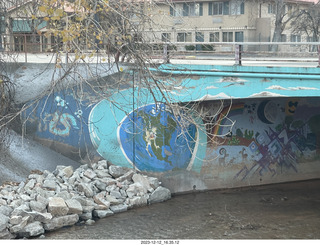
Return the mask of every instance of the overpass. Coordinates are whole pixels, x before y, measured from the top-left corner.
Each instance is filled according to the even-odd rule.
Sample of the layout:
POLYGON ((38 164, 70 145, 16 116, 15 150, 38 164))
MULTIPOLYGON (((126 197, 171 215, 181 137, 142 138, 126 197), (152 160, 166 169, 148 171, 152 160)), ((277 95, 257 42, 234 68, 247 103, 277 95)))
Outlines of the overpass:
MULTIPOLYGON (((228 64, 222 60, 209 61, 187 55, 183 61, 172 59, 170 64, 163 64, 148 70, 159 78, 153 90, 138 86, 139 74, 126 65, 123 72, 112 71, 101 79, 92 81, 90 87, 79 87, 76 83, 66 88, 52 91, 37 102, 37 106, 30 106, 22 116, 26 134, 42 144, 74 160, 81 162, 93 161, 103 158, 117 165, 131 168, 157 177, 173 192, 180 192, 265 184, 318 178, 320 170, 319 154, 320 138, 320 103, 319 94, 320 70, 317 66, 317 58, 304 67, 296 60, 287 66, 275 65, 275 60, 263 61, 245 61, 253 63, 240 65, 228 64), (100 96, 93 95, 91 85, 99 82, 110 85, 100 96), (121 88, 114 82, 122 80, 121 88), (170 99, 170 104, 166 103, 164 96, 170 99), (161 90, 162 86, 166 85, 166 90, 161 90), (154 91, 151 97, 150 91, 154 91)), ((23 64, 23 70, 27 70, 35 64, 23 64)), ((37 73, 39 81, 45 77, 37 73)), ((31 78, 30 72, 24 76, 31 78)))

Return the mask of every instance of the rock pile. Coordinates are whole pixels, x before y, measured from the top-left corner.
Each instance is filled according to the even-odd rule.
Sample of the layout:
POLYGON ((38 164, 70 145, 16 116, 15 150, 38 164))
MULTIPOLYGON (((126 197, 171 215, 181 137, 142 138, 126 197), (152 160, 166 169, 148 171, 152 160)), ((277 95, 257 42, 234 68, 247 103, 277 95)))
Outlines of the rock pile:
POLYGON ((168 189, 161 186, 157 178, 145 176, 134 171, 134 170, 113 165, 104 160, 90 165, 81 165, 78 169, 74 170, 71 166, 57 166, 56 170, 52 172, 46 171, 42 172, 38 171, 33 171, 24 182, 17 184, 5 184, 0 187, 0 239, 10 239, 37 236, 49 231, 79 223, 92 224, 96 218, 103 218, 121 212, 125 211, 131 208, 164 201, 171 198, 171 193, 168 189))

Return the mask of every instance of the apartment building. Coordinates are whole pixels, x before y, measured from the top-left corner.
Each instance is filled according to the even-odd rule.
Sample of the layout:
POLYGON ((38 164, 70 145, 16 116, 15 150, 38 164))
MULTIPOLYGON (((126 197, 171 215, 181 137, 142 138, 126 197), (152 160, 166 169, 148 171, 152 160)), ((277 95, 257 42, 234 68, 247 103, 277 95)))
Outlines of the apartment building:
MULTIPOLYGON (((277 2, 284 2, 282 9, 283 21, 285 21, 293 15, 303 9, 309 9, 319 0, 201 0, 134 0, 135 3, 147 5, 149 7, 143 9, 147 15, 151 17, 152 23, 146 23, 142 30, 145 40, 152 42, 172 42, 176 43, 201 42, 222 42, 226 43, 241 42, 271 42, 274 34, 277 11, 277 2)), ((36 24, 32 23, 31 12, 33 1, 27 0, 16 0, 13 4, 9 4, 5 1, 0 3, 0 49, 6 46, 8 49, 16 51, 32 51, 39 52, 52 50, 58 43, 56 39, 48 38, 40 34, 46 32, 46 21, 41 21, 36 24), (31 27, 35 27, 37 31, 31 30, 31 27), (31 5, 27 9, 25 5, 31 5)), ((281 33, 281 42, 301 42, 314 41, 313 38, 302 33, 293 32, 289 21, 281 33)), ((215 45, 215 50, 228 51, 233 49, 233 45, 215 45)), ((283 46, 282 50, 294 51, 305 47, 292 45, 290 46, 283 46)), ((269 46, 257 47, 251 46, 245 48, 254 50, 258 48, 264 50, 268 50, 269 46)), ((185 49, 185 45, 179 45, 179 48, 185 49)))
MULTIPOLYGON (((276 1, 268 0, 199 0, 192 1, 185 0, 169 0, 157 2, 157 8, 153 8, 152 15, 154 23, 148 30, 153 35, 149 35, 150 41, 187 42, 271 42, 274 32, 275 27, 276 9, 277 8, 276 1)), ((285 3, 282 10, 283 18, 285 22, 293 13, 297 13, 301 9, 307 9, 318 1, 310 0, 298 0, 294 1, 288 0, 284 0, 285 3)), ((312 41, 302 34, 292 33, 290 22, 288 23, 281 35, 281 42, 289 42, 312 41)), ((231 49, 233 46, 225 46, 221 49, 231 49)))

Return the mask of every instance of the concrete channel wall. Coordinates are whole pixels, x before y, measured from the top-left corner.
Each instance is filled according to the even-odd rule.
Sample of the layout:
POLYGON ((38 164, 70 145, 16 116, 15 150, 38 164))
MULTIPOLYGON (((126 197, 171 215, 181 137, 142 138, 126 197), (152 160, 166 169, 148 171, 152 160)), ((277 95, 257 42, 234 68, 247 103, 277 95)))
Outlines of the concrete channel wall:
MULTIPOLYGON (((78 162, 86 162, 104 158, 116 165, 127 167, 159 178, 164 186, 168 188, 174 193, 265 184, 318 178, 320 171, 319 153, 320 145, 320 126, 319 68, 215 66, 201 65, 163 65, 159 67, 163 74, 169 74, 174 82, 171 90, 166 92, 172 99, 172 104, 154 103, 154 98, 143 88, 134 85, 135 76, 130 72, 121 74, 105 75, 107 83, 126 77, 126 86, 109 88, 102 96, 93 95, 91 85, 87 88, 74 86, 52 91, 26 110, 21 119, 25 123, 24 131, 28 137, 78 162), (174 116, 173 104, 187 104, 188 111, 179 111, 180 115, 188 114, 190 120, 174 116)), ((163 101, 162 94, 154 94, 158 101, 163 101)), ((41 79, 40 73, 37 79, 41 79)))

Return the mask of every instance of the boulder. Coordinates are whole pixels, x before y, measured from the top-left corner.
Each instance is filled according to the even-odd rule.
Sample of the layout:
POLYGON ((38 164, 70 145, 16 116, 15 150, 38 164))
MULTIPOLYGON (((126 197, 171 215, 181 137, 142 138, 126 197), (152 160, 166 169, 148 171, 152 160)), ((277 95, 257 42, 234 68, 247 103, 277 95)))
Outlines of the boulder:
POLYGON ((132 181, 131 180, 135 173, 133 170, 130 170, 128 171, 124 174, 116 179, 118 182, 122 182, 126 180, 132 181))
POLYGON ((89 169, 87 169, 83 174, 83 175, 91 180, 92 179, 96 177, 97 175, 93 170, 89 169))
POLYGON ((80 217, 76 214, 70 214, 72 215, 67 215, 53 218, 51 221, 45 224, 44 225, 44 229, 48 231, 57 229, 62 227, 67 226, 73 225, 78 222, 79 218, 80 217))
POLYGON ((97 176, 97 177, 102 178, 104 178, 111 177, 111 176, 108 171, 107 169, 98 169, 96 170, 95 171, 95 172, 97 176))
POLYGON ((105 199, 112 205, 114 205, 121 204, 123 201, 114 197, 110 195, 106 195, 105 199))
POLYGON ((117 178, 125 174, 128 170, 128 169, 118 166, 114 165, 112 165, 109 167, 109 171, 110 175, 114 177, 115 178, 117 178))
POLYGON ((47 188, 55 190, 57 186, 56 182, 54 181, 56 180, 50 179, 46 179, 45 181, 44 179, 43 186, 45 188, 47 188))
POLYGON ((110 195, 118 199, 122 199, 122 195, 121 195, 120 191, 112 190, 111 192, 110 190, 110 195))
POLYGON ((130 199, 129 200, 129 205, 133 207, 146 206, 148 202, 148 197, 146 196, 136 196, 130 199))
POLYGON ((143 187, 140 183, 135 183, 130 185, 129 184, 128 190, 127 188, 126 192, 129 198, 132 198, 134 196, 142 196, 147 193, 147 189, 143 187))
POLYGON ((80 213, 79 218, 82 220, 86 220, 84 221, 92 219, 92 212, 85 212, 81 214, 80 213))
POLYGON ((19 232, 19 236, 28 237, 37 236, 44 233, 44 230, 42 225, 41 222, 37 221, 34 222, 29 224, 28 224, 19 232))
POLYGON ((15 225, 10 228, 10 232, 15 233, 17 233, 21 231, 27 224, 30 218, 30 216, 25 216, 27 217, 23 217, 20 222, 19 224, 15 225))
POLYGON ((9 221, 9 217, 5 215, 0 213, 0 232, 7 228, 8 223, 9 221))
POLYGON ((65 202, 69 209, 68 214, 81 214, 83 211, 82 205, 77 200, 73 199, 69 199, 65 201, 65 202))
POLYGON ((98 194, 99 195, 95 195, 93 198, 96 204, 97 203, 99 205, 103 205, 107 207, 108 209, 110 205, 111 204, 108 200, 103 198, 103 196, 98 194))
POLYGON ((22 222, 22 218, 24 217, 21 216, 11 216, 10 221, 9 221, 11 225, 16 225, 22 222))
POLYGON ((27 212, 29 211, 22 211, 21 214, 23 217, 29 216, 31 221, 38 221, 44 223, 45 223, 51 220, 52 218, 52 214, 50 213, 43 213, 35 211, 27 212))
POLYGON ((0 206, 0 214, 7 215, 5 216, 10 216, 10 215, 13 210, 13 208, 9 206, 0 206))
POLYGON ((148 177, 144 176, 140 174, 134 174, 132 178, 132 179, 134 182, 135 183, 140 183, 145 190, 146 193, 149 190, 153 189, 150 184, 148 177))
POLYGON ((0 229, 0 239, 8 239, 6 240, 10 239, 14 239, 16 236, 9 231, 8 229, 5 229, 1 231, 0 229))
POLYGON ((32 200, 29 205, 30 205, 31 210, 39 212, 43 212, 46 208, 46 204, 45 203, 32 200))
POLYGON ((48 204, 48 212, 49 212, 54 216, 63 216, 67 214, 69 210, 69 209, 65 202, 62 198, 58 197, 51 197, 48 204))
POLYGON ((170 190, 161 186, 159 186, 155 191, 150 194, 149 201, 150 204, 154 203, 161 202, 165 201, 171 198, 171 194, 170 190))
POLYGON ((102 218, 113 215, 114 213, 109 209, 107 210, 94 210, 93 212, 93 216, 95 217, 102 218))
POLYGON ((69 178, 72 176, 74 171, 73 172, 73 167, 71 166, 66 166, 68 167, 61 168, 58 174, 59 176, 69 178))
POLYGON ((95 194, 94 193, 92 189, 90 184, 88 183, 80 183, 77 188, 78 188, 79 191, 84 193, 86 197, 91 197, 95 194))
POLYGON ((110 206, 110 210, 114 213, 118 213, 127 211, 128 207, 128 206, 124 204, 120 204, 118 205, 110 206))

